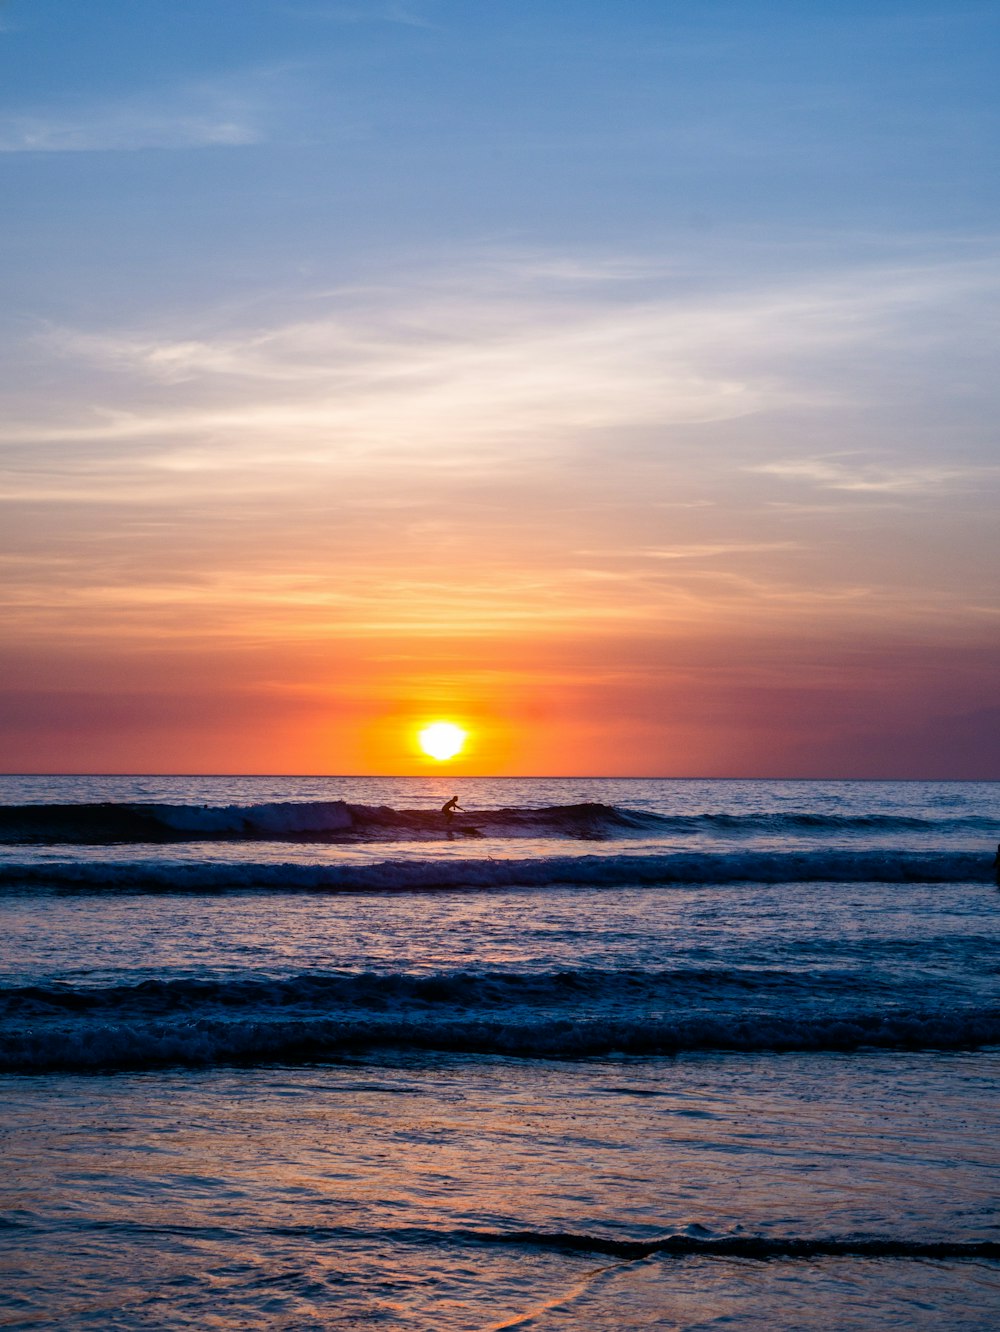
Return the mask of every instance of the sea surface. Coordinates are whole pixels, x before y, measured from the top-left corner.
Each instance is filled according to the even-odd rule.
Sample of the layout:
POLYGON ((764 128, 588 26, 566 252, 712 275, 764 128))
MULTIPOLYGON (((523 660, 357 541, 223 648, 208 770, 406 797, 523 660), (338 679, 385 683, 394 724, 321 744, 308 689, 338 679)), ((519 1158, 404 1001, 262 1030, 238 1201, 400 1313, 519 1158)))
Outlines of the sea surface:
POLYGON ((1000 1325, 1000 896, 992 863, 1000 833, 1000 783, 7 776, 0 784, 0 1327, 121 1329, 710 1329, 994 1329, 1000 1325), (464 808, 449 825, 439 808, 454 793, 464 808))

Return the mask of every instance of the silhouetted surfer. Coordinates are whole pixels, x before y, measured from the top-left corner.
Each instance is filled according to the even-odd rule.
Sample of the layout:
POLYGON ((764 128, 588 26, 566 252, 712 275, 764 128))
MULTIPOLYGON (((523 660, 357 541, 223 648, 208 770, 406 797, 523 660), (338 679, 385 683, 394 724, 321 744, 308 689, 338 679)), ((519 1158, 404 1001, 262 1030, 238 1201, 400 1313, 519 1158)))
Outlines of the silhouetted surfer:
POLYGON ((998 888, 1000 888, 1000 844, 998 844, 997 851, 992 866, 998 888))
POLYGON ((463 809, 458 803, 457 795, 454 796, 443 805, 441 812, 445 817, 449 827, 453 820, 455 811, 463 809))

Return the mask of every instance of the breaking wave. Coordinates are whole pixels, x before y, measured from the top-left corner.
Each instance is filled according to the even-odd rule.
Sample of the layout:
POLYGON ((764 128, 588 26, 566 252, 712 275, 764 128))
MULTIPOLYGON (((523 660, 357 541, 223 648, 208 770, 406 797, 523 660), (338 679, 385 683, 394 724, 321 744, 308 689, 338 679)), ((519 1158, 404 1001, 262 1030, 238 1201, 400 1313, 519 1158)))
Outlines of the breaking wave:
POLYGON ((211 893, 243 890, 294 892, 350 892, 381 893, 444 890, 537 889, 560 885, 587 887, 805 883, 937 883, 988 882, 993 874, 991 856, 970 852, 874 850, 857 851, 820 849, 805 851, 727 851, 555 856, 527 858, 446 858, 431 860, 388 860, 371 863, 303 863, 192 861, 166 859, 8 862, 0 865, 0 887, 15 891, 63 889, 84 892, 211 893))
POLYGON ((497 837, 600 836, 659 827, 662 821, 655 815, 620 810, 596 802, 540 808, 521 807, 477 810, 474 816, 459 817, 449 824, 438 810, 412 810, 354 804, 339 800, 220 806, 156 804, 38 804, 0 807, 0 842, 99 843, 244 840, 336 841, 439 838, 450 830, 497 837))
POLYGON ((0 842, 46 844, 159 843, 194 841, 297 841, 334 842, 439 839, 448 832, 499 838, 537 837, 608 838, 669 833, 680 836, 714 832, 730 834, 828 832, 998 831, 998 821, 979 816, 939 819, 892 815, 842 815, 800 812, 733 814, 662 815, 589 802, 561 806, 484 809, 465 814, 449 826, 438 810, 412 810, 354 804, 339 800, 218 806, 156 803, 32 804, 0 806, 0 842))
POLYGON ((335 1016, 222 1015, 214 1013, 158 1020, 73 1021, 65 1024, 38 1023, 9 1031, 0 1044, 0 1072, 17 1073, 124 1071, 169 1066, 211 1066, 227 1064, 296 1064, 325 1062, 387 1050, 570 1060, 606 1056, 668 1056, 693 1053, 824 1052, 851 1053, 868 1049, 955 1051, 1000 1044, 1000 1011, 853 1012, 839 1015, 807 1014, 795 1010, 764 1014, 740 1012, 672 1018, 654 1015, 580 1018, 486 1013, 341 1013, 335 1016))

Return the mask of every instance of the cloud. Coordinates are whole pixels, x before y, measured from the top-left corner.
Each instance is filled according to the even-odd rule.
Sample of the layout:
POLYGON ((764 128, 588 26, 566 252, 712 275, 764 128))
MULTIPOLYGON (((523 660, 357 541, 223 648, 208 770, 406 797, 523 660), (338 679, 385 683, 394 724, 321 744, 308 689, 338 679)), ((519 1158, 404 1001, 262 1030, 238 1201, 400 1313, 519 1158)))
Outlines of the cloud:
POLYGON ((910 464, 888 461, 884 462, 868 461, 846 455, 803 458, 789 458, 751 466, 747 470, 774 476, 791 481, 800 481, 828 490, 902 496, 936 492, 943 488, 956 488, 990 476, 1000 475, 1000 465, 910 464))
POLYGON ((0 113, 0 153, 97 152, 244 146, 260 142, 264 136, 262 106, 254 87, 260 78, 259 74, 237 79, 223 79, 143 95, 75 106, 61 106, 0 113))
MULTIPOLYGON (((808 422, 832 422, 882 409, 879 356, 909 355, 907 374, 922 387, 939 352, 928 331, 940 327, 953 355, 955 314, 1000 284, 996 266, 982 261, 911 264, 722 292, 678 290, 664 262, 653 259, 642 282, 637 259, 552 259, 534 253, 505 260, 494 253, 444 272, 411 275, 394 283, 309 291, 254 319, 211 308, 142 328, 94 329, 51 327, 37 337, 34 348, 59 390, 35 396, 24 385, 21 420, 11 411, 0 433, 11 463, 2 493, 9 498, 105 503, 211 495, 306 494, 336 478, 347 504, 347 486, 402 481, 422 494, 475 482, 540 486, 560 474, 563 487, 614 485, 627 464, 649 479, 646 506, 706 507, 753 472, 834 495, 913 496, 959 485, 990 470, 973 462, 900 462, 887 441, 879 458, 844 452, 775 455, 775 441, 808 422), (671 490, 653 481, 652 469, 671 466, 671 490)), ((650 560, 673 561, 763 549, 759 532, 706 542, 684 538, 624 543, 650 560)))
POLYGON ((803 394, 771 374, 747 373, 723 341, 727 312, 703 313, 667 299, 608 305, 575 290, 570 300, 543 292, 510 300, 500 285, 484 290, 478 274, 462 289, 343 292, 328 296, 324 315, 246 329, 174 336, 143 331, 107 333, 54 328, 41 338, 42 349, 76 371, 85 389, 61 408, 4 428, 0 440, 27 445, 116 445, 160 440, 164 449, 129 454, 129 466, 208 471, 227 464, 236 447, 244 469, 259 463, 342 468, 381 458, 432 470, 509 464, 510 453, 557 455, 583 432, 728 420, 802 400, 803 394))
POLYGON ((762 542, 734 542, 700 543, 663 548, 615 549, 600 551, 577 551, 580 556, 633 560, 693 560, 740 554, 781 551, 799 548, 799 543, 790 541, 766 541, 762 542))

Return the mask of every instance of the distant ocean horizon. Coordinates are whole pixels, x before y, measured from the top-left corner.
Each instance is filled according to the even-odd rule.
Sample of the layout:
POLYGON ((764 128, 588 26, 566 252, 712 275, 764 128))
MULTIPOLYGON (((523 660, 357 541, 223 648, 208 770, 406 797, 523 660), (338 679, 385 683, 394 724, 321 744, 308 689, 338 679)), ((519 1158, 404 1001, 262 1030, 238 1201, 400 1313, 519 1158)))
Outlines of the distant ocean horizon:
POLYGON ((343 1325, 442 1329, 703 1327, 728 1320, 750 1328, 991 1329, 1000 1311, 999 1133, 1000 906, 993 860, 1000 834, 1000 782, 913 781, 30 774, 0 776, 0 1097, 5 1148, 2 1315, 5 1326, 295 1328, 343 1325))
POLYGON ((500 782, 551 781, 755 782, 770 783, 782 782, 865 783, 991 784, 1000 784, 1000 778, 974 778, 895 776, 891 777, 839 776, 746 776, 690 774, 663 774, 651 775, 591 773, 491 774, 469 772, 453 773, 449 778, 447 768, 438 772, 431 769, 421 774, 385 773, 286 772, 274 771, 247 772, 115 771, 74 770, 0 771, 0 778, 35 778, 42 779, 85 778, 97 780, 108 778, 147 780, 158 778, 182 779, 217 778, 221 780, 272 780, 367 781, 371 780, 429 782, 447 786, 455 780, 500 782))

